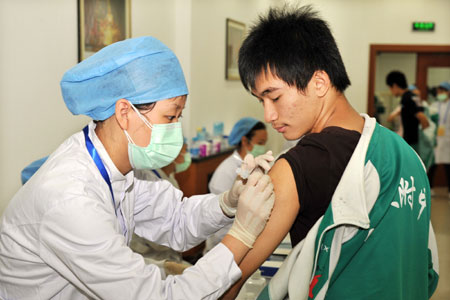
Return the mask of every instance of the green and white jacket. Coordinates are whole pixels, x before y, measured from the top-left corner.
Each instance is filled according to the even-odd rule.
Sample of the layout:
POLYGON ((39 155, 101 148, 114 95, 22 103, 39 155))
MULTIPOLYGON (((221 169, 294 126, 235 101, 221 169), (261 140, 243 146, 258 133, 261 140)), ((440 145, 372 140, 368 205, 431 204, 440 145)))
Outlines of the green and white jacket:
POLYGON ((429 299, 437 286, 438 278, 438 266, 436 242, 430 219, 430 187, 424 167, 417 155, 401 137, 376 123, 375 119, 364 114, 365 124, 361 137, 336 189, 326 213, 316 223, 305 238, 294 248, 281 267, 260 295, 258 299, 377 299, 429 299))

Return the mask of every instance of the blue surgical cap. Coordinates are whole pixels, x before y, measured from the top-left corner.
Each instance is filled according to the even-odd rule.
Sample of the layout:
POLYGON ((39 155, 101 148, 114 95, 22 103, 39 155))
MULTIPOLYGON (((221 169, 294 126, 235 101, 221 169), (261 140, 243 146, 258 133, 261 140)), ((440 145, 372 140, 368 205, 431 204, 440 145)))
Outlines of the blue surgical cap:
POLYGON ((450 91, 450 83, 448 82, 443 82, 439 84, 439 87, 444 89, 448 91, 450 91))
POLYGON ((63 98, 68 108, 74 115, 83 114, 97 120, 105 120, 114 114, 116 100, 124 98, 134 104, 145 104, 188 94, 188 91, 183 72, 178 60, 173 52, 156 38, 150 37, 139 37, 117 42, 102 49, 66 72, 60 82, 63 98))
POLYGON ((254 126, 260 121, 256 119, 249 117, 244 117, 237 122, 232 129, 232 130, 229 136, 228 141, 230 145, 236 145, 240 142, 242 137, 249 133, 254 126))
POLYGON ((48 158, 48 156, 45 157, 40 159, 39 159, 33 162, 22 170, 21 174, 21 178, 22 184, 25 184, 33 175, 44 163, 48 158))

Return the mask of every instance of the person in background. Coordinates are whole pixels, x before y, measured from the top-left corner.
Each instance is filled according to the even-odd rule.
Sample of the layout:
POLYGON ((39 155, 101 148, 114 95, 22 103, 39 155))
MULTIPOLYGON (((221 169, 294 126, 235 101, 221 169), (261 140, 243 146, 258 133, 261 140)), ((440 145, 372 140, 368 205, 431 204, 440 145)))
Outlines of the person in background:
POLYGON ((267 133, 266 126, 260 121, 254 118, 248 117, 244 117, 237 122, 233 127, 228 139, 229 146, 237 146, 233 153, 220 164, 214 172, 208 185, 209 191, 217 195, 228 190, 230 185, 233 185, 237 175, 236 170, 242 163, 246 155, 250 153, 255 157, 266 153, 265 145, 267 141, 267 133))
POLYGON ((444 166, 447 179, 448 195, 450 199, 450 82, 442 82, 437 88, 437 93, 436 97, 437 101, 432 104, 430 109, 430 113, 436 116, 438 121, 436 142, 435 155, 435 165, 432 166, 429 171, 429 181, 432 188, 437 164, 441 164, 444 166))
MULTIPOLYGON (((244 160, 245 156, 249 153, 255 157, 266 154, 267 133, 266 126, 260 121, 254 118, 248 117, 244 117, 237 122, 233 127, 228 139, 229 146, 237 146, 233 153, 220 164, 214 172, 208 185, 209 191, 215 194, 220 194, 230 189, 236 179, 237 175, 236 170, 240 167, 244 160)), ((205 248, 203 252, 206 253, 220 242, 229 229, 228 227, 224 227, 206 240, 205 248)))
MULTIPOLYGON (((428 126, 425 128, 423 128, 422 124, 419 124, 418 131, 418 140, 414 147, 419 156, 424 164, 428 171, 434 162, 434 148, 436 139, 435 134, 436 124, 432 119, 429 113, 429 109, 427 101, 421 99, 421 91, 413 84, 408 86, 408 90, 413 94, 411 98, 417 106, 417 108, 423 111, 423 114, 426 118, 428 122, 428 126)), ((400 136, 404 137, 403 128, 401 114, 402 108, 401 104, 388 116, 387 121, 393 122, 397 118, 400 120, 398 130, 396 131, 400 136)))
POLYGON ((188 92, 182 69, 174 53, 154 37, 140 37, 125 40, 105 47, 66 72, 60 83, 63 98, 68 109, 75 115, 82 114, 92 118, 88 125, 62 143, 13 197, 0 220, 0 299, 216 299, 242 275, 238 264, 248 252, 265 225, 274 202, 273 187, 270 178, 260 170, 257 158, 249 157, 246 164, 241 165, 248 175, 246 182, 239 176, 231 190, 219 195, 210 194, 184 197, 182 192, 165 180, 147 181, 140 172, 164 167, 173 162, 183 146, 183 134, 179 119, 185 106, 188 92), (163 279, 158 266, 145 264, 144 259, 129 248, 133 233, 153 242, 167 246, 178 251, 185 251, 204 241, 208 235, 231 223, 231 228, 220 244, 182 274, 163 279))
POLYGON ((34 161, 30 164, 25 167, 21 172, 21 179, 22 185, 24 185, 42 165, 48 158, 48 156, 44 157, 34 161))
POLYGON ((437 246, 430 220, 430 191, 426 172, 416 153, 400 136, 377 123, 375 118, 360 114, 351 106, 344 93, 350 82, 338 48, 327 24, 310 6, 294 7, 271 8, 251 29, 240 48, 238 61, 240 78, 244 86, 263 106, 265 120, 286 139, 295 140, 302 137, 298 144, 277 160, 270 171, 276 197, 273 210, 266 227, 240 265, 243 275, 237 284, 224 295, 224 299, 233 299, 246 279, 270 256, 289 231, 293 248, 291 252, 258 299, 420 299, 428 299, 433 294, 438 282, 437 246))
POLYGON ((400 103, 401 107, 400 113, 402 122, 403 133, 403 137, 405 140, 414 150, 418 151, 419 135, 419 123, 422 127, 422 129, 426 129, 429 125, 428 119, 424 113, 423 107, 418 105, 417 97, 413 92, 408 89, 408 87, 405 75, 399 71, 391 71, 386 77, 386 84, 388 85, 391 92, 394 97, 401 97, 400 103))

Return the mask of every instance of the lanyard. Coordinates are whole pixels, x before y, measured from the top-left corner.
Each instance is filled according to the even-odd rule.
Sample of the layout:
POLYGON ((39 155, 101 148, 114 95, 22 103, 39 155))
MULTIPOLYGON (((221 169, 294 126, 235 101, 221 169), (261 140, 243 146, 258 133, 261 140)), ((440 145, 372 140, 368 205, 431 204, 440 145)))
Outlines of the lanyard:
POLYGON ((159 179, 161 179, 162 178, 160 174, 155 170, 152 170, 159 179))
POLYGON ((117 217, 117 213, 115 205, 115 201, 111 183, 109 176, 101 159, 98 153, 98 152, 94 146, 88 135, 88 126, 87 126, 83 128, 84 135, 85 137, 86 147, 90 155, 95 163, 103 178, 105 180, 109 187, 111 193, 114 210, 116 214, 116 218, 117 217))
MULTIPOLYGON (((446 105, 447 103, 445 114, 444 113, 442 124, 445 125, 446 123, 446 122, 448 115, 450 107, 450 103, 448 100, 447 102, 446 105)), ((441 104, 443 103, 439 103, 439 120, 440 118, 441 108, 441 104)), ((440 120, 438 121, 440 122, 440 120)))

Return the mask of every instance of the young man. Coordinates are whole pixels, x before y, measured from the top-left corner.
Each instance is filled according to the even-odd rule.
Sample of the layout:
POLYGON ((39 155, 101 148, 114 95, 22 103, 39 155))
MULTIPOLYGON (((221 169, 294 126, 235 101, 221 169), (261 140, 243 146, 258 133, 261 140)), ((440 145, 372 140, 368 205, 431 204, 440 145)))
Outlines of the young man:
POLYGON ((428 180, 422 164, 414 151, 396 134, 376 123, 375 119, 358 113, 350 104, 343 93, 350 83, 335 41, 326 23, 309 6, 298 9, 271 9, 267 16, 261 17, 244 42, 239 52, 239 70, 243 85, 262 103, 266 120, 288 140, 303 139, 276 162, 270 172, 276 197, 274 208, 266 227, 240 265, 244 277, 226 294, 225 299, 233 298, 247 278, 256 270, 273 251, 289 231, 294 248, 282 267, 259 297, 263 299, 283 299, 288 294, 290 299, 365 299, 425 299, 431 296, 437 284, 437 255, 434 235, 430 222, 430 201, 428 180))
POLYGON ((388 85, 391 92, 394 97, 401 97, 401 115, 403 131, 403 137, 407 143, 417 151, 418 150, 419 136, 419 123, 422 127, 422 129, 426 129, 429 125, 428 119, 424 113, 424 109, 420 104, 420 98, 416 101, 417 97, 412 91, 408 89, 407 81, 405 76, 402 72, 396 71, 391 71, 386 78, 386 84, 388 85))

